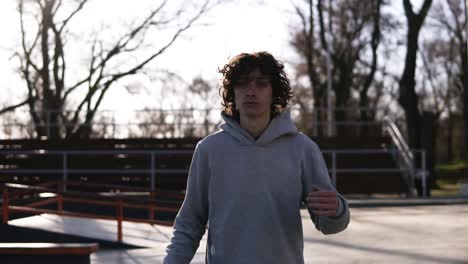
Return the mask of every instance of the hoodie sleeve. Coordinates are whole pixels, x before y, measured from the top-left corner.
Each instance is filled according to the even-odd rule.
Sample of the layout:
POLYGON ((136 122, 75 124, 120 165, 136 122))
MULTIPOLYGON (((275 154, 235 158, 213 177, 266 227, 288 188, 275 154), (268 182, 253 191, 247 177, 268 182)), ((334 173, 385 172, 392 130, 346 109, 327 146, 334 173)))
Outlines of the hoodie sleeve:
POLYGON ((313 186, 317 185, 322 188, 335 191, 337 193, 339 205, 336 217, 318 216, 314 214, 313 210, 307 207, 312 220, 318 230, 325 234, 334 234, 343 231, 348 226, 350 219, 350 214, 348 205, 344 197, 336 191, 331 182, 329 174, 321 152, 316 144, 312 141, 308 140, 309 142, 305 144, 305 147, 302 162, 302 180, 303 184, 302 191, 302 198, 304 203, 306 197, 309 192, 313 191, 313 186))
POLYGON ((210 172, 207 153, 203 152, 200 142, 196 147, 192 160, 189 172, 185 198, 180 210, 176 217, 173 229, 173 234, 169 245, 166 250, 167 254, 164 260, 164 264, 188 264, 194 256, 199 246, 199 243, 205 232, 208 216, 208 191, 210 172))

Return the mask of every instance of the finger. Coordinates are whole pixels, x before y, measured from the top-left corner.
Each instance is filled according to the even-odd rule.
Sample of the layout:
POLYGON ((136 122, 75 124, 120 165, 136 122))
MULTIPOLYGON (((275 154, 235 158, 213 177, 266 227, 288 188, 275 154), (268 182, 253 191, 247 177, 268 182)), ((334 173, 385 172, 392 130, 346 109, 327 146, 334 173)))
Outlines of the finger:
POLYGON ((336 211, 332 210, 316 210, 318 211, 314 211, 314 214, 318 216, 336 216, 336 211))
POLYGON ((336 211, 337 206, 334 204, 328 203, 330 204, 324 203, 308 203, 308 206, 313 209, 322 209, 331 210, 335 209, 336 211))
POLYGON ((312 197, 307 199, 306 200, 307 203, 328 204, 338 204, 338 202, 336 198, 316 198, 312 197))
POLYGON ((336 196, 336 192, 332 191, 317 191, 315 192, 310 192, 309 191, 308 196, 315 197, 333 196, 336 196))
POLYGON ((313 213, 319 213, 323 214, 324 213, 331 212, 336 213, 337 208, 311 208, 313 213))
POLYGON ((325 203, 336 203, 337 201, 336 197, 316 197, 310 196, 312 197, 307 197, 306 200, 308 202, 325 203))

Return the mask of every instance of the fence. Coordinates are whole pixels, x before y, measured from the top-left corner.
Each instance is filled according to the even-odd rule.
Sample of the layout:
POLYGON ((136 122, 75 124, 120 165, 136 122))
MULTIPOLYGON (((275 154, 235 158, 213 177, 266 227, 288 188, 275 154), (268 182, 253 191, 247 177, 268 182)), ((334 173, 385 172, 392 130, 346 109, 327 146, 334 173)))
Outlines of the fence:
MULTIPOLYGON (((142 188, 138 191, 149 191, 151 198, 156 190, 155 182, 159 172, 188 173, 187 169, 156 169, 157 156, 164 154, 187 154, 193 151, 187 150, 132 151, 128 150, 96 151, 19 151, 9 150, 7 151, 0 151, 0 155, 58 155, 62 157, 62 169, 24 169, 4 168, 0 170, 0 174, 23 173, 34 175, 40 174, 57 173, 63 174, 61 179, 51 185, 57 184, 56 188, 50 188, 51 183, 46 183, 45 186, 29 186, 7 183, 3 185, 2 206, 2 217, 3 223, 8 223, 10 212, 20 212, 32 214, 39 214, 46 213, 67 216, 113 220, 117 220, 117 240, 122 243, 122 221, 128 221, 144 223, 170 225, 171 223, 154 220, 155 211, 176 213, 178 209, 160 206, 153 204, 142 204, 141 200, 124 198, 119 193, 115 194, 112 201, 104 201, 103 196, 93 193, 74 192, 67 190, 69 174, 91 174, 108 173, 118 174, 129 172, 133 174, 148 174, 151 180, 147 190, 142 188), (140 154, 150 156, 150 161, 146 169, 127 169, 123 170, 101 169, 68 169, 68 161, 70 156, 79 155, 88 155, 91 154, 140 154), (65 202, 114 207, 116 211, 116 216, 105 216, 96 214, 69 212, 63 210, 65 202), (44 192, 52 193, 54 197, 21 206, 11 205, 12 198, 27 194, 44 192), (140 219, 124 217, 124 208, 132 208, 148 210, 148 219, 140 219), (37 207, 56 203, 57 210, 37 208, 37 207)), ((329 172, 333 185, 337 185, 337 173, 373 173, 404 172, 408 169, 396 168, 337 168, 337 158, 343 154, 369 154, 388 153, 396 155, 400 153, 396 148, 390 149, 371 149, 323 150, 323 155, 331 157, 329 172)), ((421 150, 413 150, 414 154, 418 153, 422 160, 421 176, 423 190, 426 190, 427 181, 426 177, 425 152, 421 150)), ((126 186, 112 186, 116 188, 126 189, 126 186)), ((407 175, 419 175, 412 172, 407 175)), ((427 196, 424 191, 423 196, 427 196)))
MULTIPOLYGON (((61 174, 62 178, 56 180, 61 180, 63 192, 67 190, 68 178, 69 174, 78 174, 82 175, 111 173, 116 175, 120 175, 129 173, 133 174, 148 175, 150 180, 148 190, 152 192, 156 190, 156 182, 158 173, 173 174, 188 174, 188 169, 178 169, 156 168, 157 158, 161 155, 183 155, 192 154, 193 150, 157 150, 153 151, 145 150, 138 151, 132 150, 122 150, 64 151, 49 151, 45 150, 39 151, 27 151, 1 150, 0 155, 50 155, 61 156, 61 168, 53 169, 32 169, 10 168, 4 168, 0 170, 0 175, 12 174, 16 173, 21 174, 39 175, 50 174, 61 174), (91 154, 96 155, 128 155, 133 154, 144 155, 148 157, 150 162, 145 169, 70 169, 68 165, 70 157, 82 155, 86 156, 91 154)), ((412 153, 418 154, 421 159, 421 168, 410 167, 388 168, 338 168, 336 163, 337 157, 342 154, 351 154, 355 155, 366 154, 389 153, 396 157, 400 157, 401 153, 398 149, 392 148, 390 149, 352 149, 340 150, 336 149, 328 150, 323 150, 322 153, 331 157, 331 163, 329 169, 330 177, 335 187, 336 185, 336 173, 349 173, 353 172, 366 173, 378 173, 397 172, 406 173, 408 183, 414 183, 415 177, 421 177, 423 188, 423 196, 426 196, 427 175, 426 171, 425 150, 412 150, 412 153)))
MULTIPOLYGON (((202 109, 191 108, 170 110, 160 109, 152 109, 132 111, 99 111, 91 123, 85 123, 85 112, 79 115, 76 122, 72 122, 73 111, 45 111, 37 113, 42 117, 40 122, 36 124, 30 120, 29 113, 25 111, 14 114, 14 118, 9 118, 5 115, 0 116, 0 137, 7 138, 26 138, 37 137, 36 129, 42 129, 46 138, 57 132, 62 138, 70 131, 76 131, 80 125, 91 129, 91 137, 98 138, 124 138, 147 137, 165 138, 184 137, 202 137, 217 130, 219 125, 222 121, 220 115, 221 109, 202 109), (52 122, 51 115, 56 115, 56 121, 52 122)), ((382 121, 360 121, 359 111, 366 111, 370 117, 376 116, 379 120, 383 120, 382 116, 374 113, 385 111, 381 109, 365 108, 335 108, 335 113, 348 113, 345 121, 332 120, 332 135, 336 135, 340 128, 344 131, 353 135, 361 135, 364 131, 369 130, 376 134, 381 133, 382 121)), ((319 109, 310 111, 291 106, 292 117, 299 129, 314 136, 320 135, 319 131, 323 131, 323 135, 329 135, 328 126, 329 122, 326 116, 326 109, 319 109)))
POLYGON ((393 148, 391 149, 357 149, 335 150, 322 150, 322 154, 331 156, 331 165, 329 169, 330 176, 333 184, 336 188, 337 182, 336 173, 379 173, 398 172, 404 174, 404 176, 411 189, 414 187, 414 181, 417 179, 421 179, 422 189, 422 196, 427 198, 427 179, 426 154, 425 150, 410 150, 413 156, 419 156, 421 160, 421 167, 417 168, 413 165, 409 167, 389 168, 337 168, 337 158, 339 154, 352 154, 356 155, 363 154, 371 154, 388 153, 392 154, 396 162, 400 159, 401 153, 398 149, 393 148))

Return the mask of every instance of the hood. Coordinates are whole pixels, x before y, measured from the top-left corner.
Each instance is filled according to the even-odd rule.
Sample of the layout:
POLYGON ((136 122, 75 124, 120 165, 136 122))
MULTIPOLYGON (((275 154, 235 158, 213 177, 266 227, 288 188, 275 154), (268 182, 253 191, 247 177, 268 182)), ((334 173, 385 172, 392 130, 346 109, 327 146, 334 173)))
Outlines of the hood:
POLYGON ((286 109, 271 120, 269 124, 260 137, 256 140, 244 129, 240 127, 240 125, 238 121, 232 117, 228 116, 223 113, 221 115, 224 121, 220 126, 220 128, 242 143, 249 144, 266 145, 283 136, 297 133, 298 131, 291 118, 291 114, 289 109, 286 109))

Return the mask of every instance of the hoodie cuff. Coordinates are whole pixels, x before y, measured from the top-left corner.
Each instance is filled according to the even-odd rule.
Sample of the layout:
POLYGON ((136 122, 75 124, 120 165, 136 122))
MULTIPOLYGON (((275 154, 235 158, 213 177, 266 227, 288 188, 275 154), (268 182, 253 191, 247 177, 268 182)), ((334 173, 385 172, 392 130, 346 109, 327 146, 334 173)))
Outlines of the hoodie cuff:
POLYGON ((337 197, 338 203, 338 207, 336 211, 336 214, 334 218, 338 218, 342 216, 344 212, 343 200, 338 196, 337 197))

